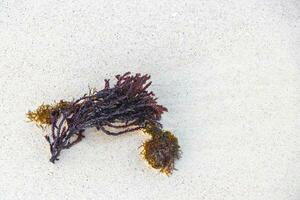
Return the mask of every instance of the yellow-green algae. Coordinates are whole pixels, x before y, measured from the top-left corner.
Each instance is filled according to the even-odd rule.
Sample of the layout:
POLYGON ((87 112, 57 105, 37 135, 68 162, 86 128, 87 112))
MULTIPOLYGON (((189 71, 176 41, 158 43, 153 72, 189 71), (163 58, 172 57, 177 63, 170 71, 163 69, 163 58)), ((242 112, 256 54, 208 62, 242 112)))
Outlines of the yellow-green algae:
POLYGON ((48 125, 51 125, 51 113, 67 107, 68 103, 68 102, 62 100, 57 103, 51 104, 43 104, 38 107, 35 111, 28 111, 26 115, 30 122, 35 122, 38 127, 44 128, 48 125))
POLYGON ((155 126, 151 125, 147 125, 145 129, 143 131, 148 134, 152 136, 152 138, 143 143, 143 149, 141 153, 146 160, 149 164, 152 167, 160 170, 160 172, 164 173, 169 176, 175 168, 174 166, 175 162, 175 160, 180 158, 180 147, 178 143, 178 140, 171 132, 162 130, 159 128, 155 126))

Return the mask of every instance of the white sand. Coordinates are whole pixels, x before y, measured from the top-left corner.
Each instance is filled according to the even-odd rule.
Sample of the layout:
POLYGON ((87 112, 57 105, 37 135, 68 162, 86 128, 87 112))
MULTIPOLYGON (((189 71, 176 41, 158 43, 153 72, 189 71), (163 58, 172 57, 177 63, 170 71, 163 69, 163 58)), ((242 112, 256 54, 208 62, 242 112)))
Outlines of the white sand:
POLYGON ((125 0, 95 0, 60 1, 38 0, 14 1, 1 0, 0 5, 0 154, 0 200, 54 200, 117 199, 136 200, 145 199, 198 200, 202 199, 213 200, 300 200, 300 24, 300 2, 296 0, 277 0, 189 1, 153 0, 149 1, 125 0), (163 125, 178 136, 183 152, 183 157, 176 165, 178 170, 169 178, 149 168, 141 158, 138 147, 147 137, 138 133, 115 137, 110 137, 93 130, 87 131, 87 138, 75 147, 62 153, 60 161, 54 165, 49 162, 48 145, 43 137, 43 132, 32 124, 25 122, 25 112, 44 102, 77 97, 88 91, 88 86, 102 88, 104 79, 126 71, 152 74, 153 89, 159 98, 159 102, 169 108, 169 112, 163 116, 163 125))

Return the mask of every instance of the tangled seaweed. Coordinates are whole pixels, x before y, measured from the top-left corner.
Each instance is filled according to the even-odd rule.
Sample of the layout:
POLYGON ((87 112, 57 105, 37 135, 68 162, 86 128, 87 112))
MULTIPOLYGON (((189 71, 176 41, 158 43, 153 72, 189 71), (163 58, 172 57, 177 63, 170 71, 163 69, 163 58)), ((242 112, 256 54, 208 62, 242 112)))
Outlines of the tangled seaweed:
POLYGON ((170 174, 174 168, 174 161, 179 158, 179 145, 176 137, 167 131, 162 131, 162 124, 160 123, 161 115, 168 110, 163 105, 158 105, 154 93, 146 90, 151 84, 149 75, 142 75, 138 73, 134 76, 128 72, 123 75, 116 75, 117 83, 111 88, 109 80, 105 80, 105 88, 99 91, 94 90, 84 95, 80 98, 69 102, 62 100, 56 104, 44 104, 38 107, 36 111, 29 111, 26 116, 30 121, 34 122, 40 127, 44 128, 47 126, 51 126, 51 133, 47 134, 45 137, 49 144, 51 156, 50 160, 53 164, 57 160, 62 150, 67 149, 79 142, 84 138, 83 134, 86 129, 94 127, 108 135, 116 136, 141 129, 153 136, 151 140, 144 143, 142 153, 144 157, 153 168, 158 169, 166 174, 170 174))
POLYGON ((146 141, 143 145, 143 149, 141 153, 146 160, 147 160, 151 167, 158 169, 162 172, 168 175, 170 175, 175 168, 174 166, 175 160, 180 158, 180 147, 178 143, 178 140, 171 132, 162 130, 158 127, 151 125, 147 125, 145 129, 144 128, 144 132, 151 135, 152 137, 151 139, 146 141))

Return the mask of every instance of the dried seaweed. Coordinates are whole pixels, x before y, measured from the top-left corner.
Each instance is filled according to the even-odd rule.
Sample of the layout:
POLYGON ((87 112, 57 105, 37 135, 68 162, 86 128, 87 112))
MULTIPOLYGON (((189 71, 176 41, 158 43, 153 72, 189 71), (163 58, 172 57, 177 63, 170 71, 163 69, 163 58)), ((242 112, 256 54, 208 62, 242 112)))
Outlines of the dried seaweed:
POLYGON ((142 145, 143 149, 141 153, 145 159, 146 159, 150 166, 156 169, 159 169, 161 173, 162 172, 168 175, 172 174, 172 172, 175 168, 174 166, 175 160, 180 158, 180 147, 178 143, 178 140, 171 132, 162 130, 158 127, 148 124, 144 130, 144 132, 151 135, 152 137, 151 139, 147 141, 142 145))
POLYGON ((27 117, 31 122, 35 122, 37 126, 41 128, 45 128, 47 125, 51 125, 51 112, 60 112, 58 111, 64 108, 68 105, 68 104, 69 103, 62 100, 58 103, 52 104, 53 105, 47 104, 43 104, 36 109, 36 111, 30 111, 27 113, 27 117))
POLYGON ((151 132, 149 126, 154 127, 158 130, 162 130, 162 124, 160 123, 161 115, 167 110, 163 105, 158 105, 154 93, 146 90, 151 84, 149 75, 142 75, 140 74, 132 75, 128 72, 123 75, 116 75, 117 83, 111 88, 109 80, 105 80, 105 88, 99 91, 93 90, 76 100, 68 101, 61 100, 59 103, 51 105, 45 104, 41 105, 36 111, 29 111, 27 114, 28 119, 43 128, 48 125, 51 127, 51 133, 45 136, 50 146, 51 157, 50 161, 54 163, 58 158, 62 150, 67 149, 79 142, 84 138, 83 134, 86 129, 94 127, 102 131, 106 134, 114 136, 142 129, 152 135, 152 140, 144 143, 144 157, 152 167, 161 169, 161 171, 169 175, 174 168, 174 161, 179 158, 179 148, 177 138, 165 131, 160 131, 154 132, 152 127, 151 132), (155 151, 160 155, 163 151, 163 156, 157 157, 155 151), (162 148, 161 150, 155 148, 162 148))

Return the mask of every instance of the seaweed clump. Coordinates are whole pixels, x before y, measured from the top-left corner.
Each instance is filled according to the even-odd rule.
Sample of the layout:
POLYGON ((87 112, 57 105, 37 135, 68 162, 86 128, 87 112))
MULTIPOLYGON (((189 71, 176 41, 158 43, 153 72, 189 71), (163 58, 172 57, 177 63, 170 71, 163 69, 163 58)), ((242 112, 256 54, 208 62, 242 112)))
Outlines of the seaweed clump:
POLYGON ((66 108, 68 104, 68 102, 62 100, 57 103, 51 104, 43 104, 38 107, 35 111, 30 111, 27 113, 27 117, 29 120, 30 121, 36 123, 37 126, 41 128, 45 128, 46 126, 51 125, 51 113, 58 112, 62 109, 66 108))
POLYGON ((67 149, 79 142, 84 138, 84 131, 88 128, 94 127, 108 135, 116 136, 122 134, 139 130, 144 130, 152 135, 152 140, 144 143, 144 157, 149 163, 153 167, 169 175, 174 168, 174 161, 179 158, 179 145, 176 137, 169 132, 161 130, 163 125, 159 122, 163 113, 168 110, 164 106, 157 104, 157 99, 152 91, 147 90, 151 83, 149 75, 142 75, 138 73, 132 76, 130 72, 124 74, 115 76, 117 80, 116 84, 111 87, 109 80, 105 79, 105 84, 103 90, 92 90, 76 100, 70 101, 61 100, 58 104, 44 104, 38 107, 36 111, 29 111, 26 116, 30 121, 34 122, 40 127, 44 128, 47 126, 51 126, 51 132, 45 136, 49 144, 51 156, 50 161, 54 163, 58 158, 62 150, 67 149))
POLYGON ((147 125, 145 129, 144 130, 145 133, 150 134, 152 138, 148 140, 142 145, 143 149, 141 153, 145 159, 146 159, 150 166, 156 169, 157 169, 161 170, 159 171, 166 174, 166 175, 170 175, 175 168, 174 166, 175 162, 175 160, 180 158, 180 147, 178 143, 178 139, 170 132, 169 131, 165 131, 155 126, 151 125, 147 125))

